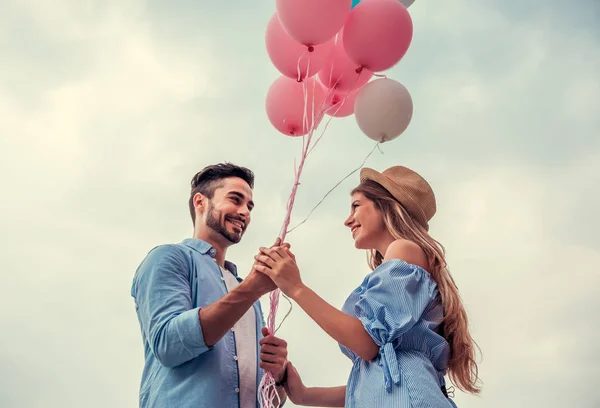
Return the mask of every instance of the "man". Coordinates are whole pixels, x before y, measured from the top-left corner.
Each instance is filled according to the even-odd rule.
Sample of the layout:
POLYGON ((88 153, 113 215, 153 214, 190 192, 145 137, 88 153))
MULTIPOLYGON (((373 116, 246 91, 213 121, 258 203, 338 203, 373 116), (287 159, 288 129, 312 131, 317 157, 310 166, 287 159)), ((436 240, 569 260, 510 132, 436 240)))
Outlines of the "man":
MULTIPOLYGON (((162 245, 151 250, 136 271, 131 293, 134 298, 144 344, 145 363, 140 390, 140 408, 203 408, 257 408, 257 387, 263 375, 263 368, 271 372, 277 381, 283 379, 287 354, 287 343, 269 334, 264 324, 259 298, 277 287, 269 278, 253 269, 245 280, 239 279, 235 265, 225 260, 228 247, 239 242, 250 222, 253 207, 252 194, 254 175, 249 169, 227 163, 207 167, 193 177, 189 206, 194 228, 194 236, 178 244, 162 245), (263 362, 257 362, 260 354, 263 362)), ((277 389, 282 401, 285 396, 283 387, 277 389)))

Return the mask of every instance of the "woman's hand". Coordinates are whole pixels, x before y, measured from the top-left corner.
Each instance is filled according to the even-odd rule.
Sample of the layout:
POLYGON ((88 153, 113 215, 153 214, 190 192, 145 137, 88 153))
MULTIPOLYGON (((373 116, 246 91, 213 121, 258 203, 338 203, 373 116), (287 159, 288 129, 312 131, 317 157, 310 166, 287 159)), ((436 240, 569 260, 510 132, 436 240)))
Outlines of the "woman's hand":
POLYGON ((299 374, 291 362, 288 361, 287 366, 287 380, 284 385, 288 398, 295 404, 302 405, 304 402, 307 388, 303 383, 299 374))
POLYGON ((259 254, 255 256, 256 263, 254 267, 257 271, 265 274, 278 286, 283 293, 293 299, 304 286, 300 276, 300 272, 296 263, 295 257, 285 246, 275 246, 277 247, 267 248, 261 247, 259 254))

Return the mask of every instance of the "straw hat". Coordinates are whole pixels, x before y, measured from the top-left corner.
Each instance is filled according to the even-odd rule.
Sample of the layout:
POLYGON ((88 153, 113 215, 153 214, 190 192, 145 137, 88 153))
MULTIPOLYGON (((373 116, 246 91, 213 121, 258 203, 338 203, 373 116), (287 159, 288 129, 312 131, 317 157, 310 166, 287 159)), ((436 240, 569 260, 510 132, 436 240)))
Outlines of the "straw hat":
POLYGON ((371 180, 379 184, 383 187, 403 206, 413 219, 418 222, 428 231, 429 226, 428 223, 436 212, 436 202, 434 193, 427 181, 418 174, 410 169, 402 166, 395 166, 385 170, 381 173, 369 168, 362 168, 360 174, 360 179, 361 183, 367 180, 371 180))

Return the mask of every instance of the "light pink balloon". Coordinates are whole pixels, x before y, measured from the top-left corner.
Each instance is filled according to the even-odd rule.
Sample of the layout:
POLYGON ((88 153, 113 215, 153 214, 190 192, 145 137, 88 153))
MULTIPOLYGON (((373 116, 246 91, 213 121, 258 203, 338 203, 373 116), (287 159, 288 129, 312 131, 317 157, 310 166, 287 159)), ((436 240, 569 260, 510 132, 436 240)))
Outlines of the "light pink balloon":
POLYGON ((346 18, 351 10, 352 0, 276 0, 276 7, 277 13, 283 27, 290 36, 298 42, 305 45, 318 45, 326 42, 335 36, 340 30, 344 24, 346 18))
POLYGON ((331 53, 334 43, 333 39, 323 44, 308 47, 297 42, 288 35, 280 24, 277 14, 273 14, 267 26, 266 35, 266 46, 268 54, 273 64, 283 75, 300 81, 308 77, 315 75, 326 63, 331 53), (300 77, 298 70, 300 68, 300 77))
POLYGON ((413 29, 412 21, 409 13, 403 4, 397 0, 363 0, 353 8, 344 26, 343 39, 345 49, 350 59, 358 65, 375 72, 383 71, 392 67, 400 61, 407 51, 412 41, 413 29))
POLYGON ((359 89, 373 76, 372 72, 353 62, 348 56, 344 47, 342 35, 340 32, 337 37, 337 41, 331 53, 329 58, 323 67, 319 72, 319 78, 324 85, 329 88, 334 88, 341 91, 347 91, 359 89))
POLYGON ((377 141, 386 142, 394 139, 401 135, 407 128, 411 121, 413 113, 413 103, 409 91, 400 83, 388 78, 381 78, 368 83, 359 91, 354 106, 355 110, 354 115, 360 129, 370 138, 377 141))
POLYGON ((337 117, 344 117, 352 115, 354 112, 354 106, 358 91, 358 89, 349 93, 343 92, 335 92, 333 96, 327 105, 330 106, 326 112, 327 115, 337 117))
POLYGON ((268 118, 271 123, 277 130, 286 135, 293 136, 301 136, 307 134, 318 116, 317 112, 323 108, 325 99, 325 91, 322 86, 313 78, 308 78, 301 83, 285 76, 281 76, 272 83, 267 93, 266 100, 266 110, 268 118), (307 89, 307 104, 306 109, 308 121, 308 127, 304 126, 305 101, 304 92, 304 85, 307 89), (313 117, 313 110, 315 114, 313 117))

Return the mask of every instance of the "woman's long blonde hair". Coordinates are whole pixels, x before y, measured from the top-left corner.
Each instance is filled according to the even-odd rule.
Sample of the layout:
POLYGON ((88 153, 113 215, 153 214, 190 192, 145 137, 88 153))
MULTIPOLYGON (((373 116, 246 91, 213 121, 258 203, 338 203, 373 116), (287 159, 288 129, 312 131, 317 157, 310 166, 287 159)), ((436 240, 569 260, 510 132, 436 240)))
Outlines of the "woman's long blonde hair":
MULTIPOLYGON (((351 194, 362 193, 365 197, 374 202, 375 207, 381 212, 384 223, 389 233, 396 239, 406 239, 419 245, 426 254, 429 265, 428 271, 436 283, 440 294, 444 312, 442 323, 442 334, 449 344, 451 349, 448 370, 451 381, 460 389, 466 392, 475 393, 480 392, 477 364, 475 360, 475 349, 476 345, 469 332, 467 316, 456 285, 448 270, 443 246, 429 235, 428 231, 411 217, 400 203, 385 189, 374 181, 366 180, 353 190, 351 194)), ((383 263, 384 255, 372 249, 369 254, 369 265, 373 270, 383 263)))

